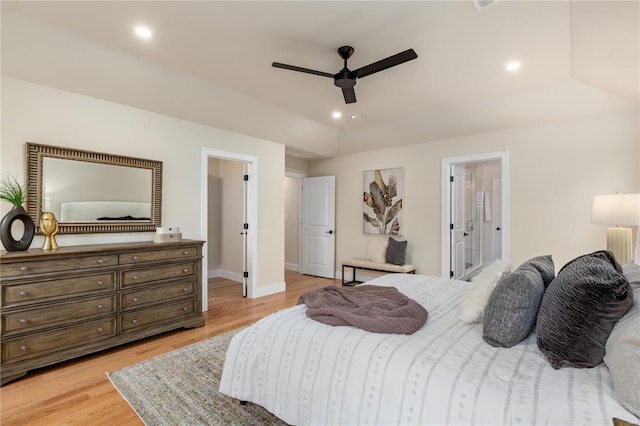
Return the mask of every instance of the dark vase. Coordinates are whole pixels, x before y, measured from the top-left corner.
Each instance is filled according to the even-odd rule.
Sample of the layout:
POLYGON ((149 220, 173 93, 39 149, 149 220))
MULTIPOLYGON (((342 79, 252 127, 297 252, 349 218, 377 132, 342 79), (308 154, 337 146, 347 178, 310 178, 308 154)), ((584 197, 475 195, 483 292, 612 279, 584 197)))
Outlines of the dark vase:
POLYGON ((0 239, 7 251, 24 251, 28 249, 34 237, 35 231, 35 225, 33 219, 30 217, 22 206, 14 206, 2 219, 0 222, 0 239), (22 237, 19 241, 14 239, 11 232, 12 226, 15 220, 18 220, 22 222, 24 226, 24 232, 22 237))

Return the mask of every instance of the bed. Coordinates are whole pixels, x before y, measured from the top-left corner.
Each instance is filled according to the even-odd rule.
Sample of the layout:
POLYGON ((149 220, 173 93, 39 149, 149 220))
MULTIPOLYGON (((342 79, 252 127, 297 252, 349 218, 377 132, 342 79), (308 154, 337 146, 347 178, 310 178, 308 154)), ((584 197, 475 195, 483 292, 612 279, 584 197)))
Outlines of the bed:
POLYGON ((391 274, 369 281, 369 285, 392 286, 424 306, 429 314, 426 324, 411 336, 370 333, 354 327, 332 327, 310 319, 305 314, 306 306, 299 305, 268 316, 236 334, 229 347, 221 380, 220 391, 239 400, 259 404, 289 424, 373 425, 390 424, 500 424, 611 425, 613 416, 637 424, 638 418, 621 406, 616 398, 607 367, 603 364, 588 369, 566 368, 554 371, 537 347, 535 334, 529 335, 524 341, 509 349, 492 347, 483 341, 481 323, 469 324, 457 321, 457 308, 468 283, 419 275, 391 274))

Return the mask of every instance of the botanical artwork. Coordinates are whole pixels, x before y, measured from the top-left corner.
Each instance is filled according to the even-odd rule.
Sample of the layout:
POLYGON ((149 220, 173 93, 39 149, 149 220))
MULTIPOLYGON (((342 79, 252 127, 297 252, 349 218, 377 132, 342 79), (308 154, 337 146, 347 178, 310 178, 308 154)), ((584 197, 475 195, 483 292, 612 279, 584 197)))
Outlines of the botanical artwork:
POLYGON ((369 234, 398 235, 402 235, 402 213, 403 191, 403 168, 373 170, 364 172, 364 192, 363 219, 364 233, 369 234))

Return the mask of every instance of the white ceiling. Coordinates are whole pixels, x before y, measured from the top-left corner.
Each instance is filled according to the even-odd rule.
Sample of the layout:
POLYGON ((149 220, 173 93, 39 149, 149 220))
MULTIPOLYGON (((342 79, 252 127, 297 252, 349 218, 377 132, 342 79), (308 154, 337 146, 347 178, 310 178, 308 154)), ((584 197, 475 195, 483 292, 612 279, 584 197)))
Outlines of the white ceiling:
POLYGON ((483 132, 488 130, 627 108, 637 108, 639 100, 639 1, 500 1, 479 11, 471 0, 410 2, 388 1, 323 2, 119 1, 41 1, 2 2, 2 72, 8 75, 148 109, 288 144, 289 152, 309 157, 328 156, 483 132), (152 106, 134 97, 141 83, 133 79, 106 79, 87 68, 81 86, 64 69, 83 69, 79 59, 96 53, 79 51, 100 45, 129 58, 135 57, 194 78, 196 83, 213 85, 235 99, 229 105, 245 105, 273 114, 280 130, 258 123, 260 114, 246 115, 240 120, 230 117, 223 121, 196 114, 194 105, 164 105, 161 98, 152 106), (273 61, 334 73, 343 66, 336 49, 345 43, 356 48, 348 66, 352 70, 412 47, 419 58, 360 80, 355 87, 358 103, 345 105, 340 91, 329 78, 272 68, 273 61), (39 71, 24 46, 45 47, 50 52, 57 48, 58 78, 54 68, 39 71), (153 40, 139 40, 131 30, 137 23, 149 26, 154 32, 153 40), (507 73, 503 68, 510 59, 523 63, 518 73, 507 73), (72 47, 71 36, 93 43, 72 47), (341 110, 345 118, 336 121, 330 117, 333 110, 341 110), (34 30, 39 21, 51 26, 46 32, 34 30), (54 47, 54 32, 59 30, 60 39, 54 47), (358 121, 349 119, 352 114, 362 115, 358 121), (298 125, 295 135, 285 133, 298 125))

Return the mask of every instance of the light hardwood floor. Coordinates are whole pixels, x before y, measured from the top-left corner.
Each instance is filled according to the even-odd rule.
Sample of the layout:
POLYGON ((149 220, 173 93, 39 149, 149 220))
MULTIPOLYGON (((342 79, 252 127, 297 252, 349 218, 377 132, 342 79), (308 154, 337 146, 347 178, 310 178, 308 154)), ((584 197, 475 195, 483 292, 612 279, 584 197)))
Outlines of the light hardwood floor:
POLYGON ((268 314, 296 304, 299 296, 307 290, 333 285, 339 286, 341 281, 302 275, 285 270, 286 292, 257 299, 243 298, 240 283, 218 278, 209 280, 209 309, 206 314, 206 326, 196 329, 178 330, 106 351, 31 372, 25 376, 0 388, 1 417, 0 422, 3 426, 16 425, 58 425, 65 424, 88 425, 142 425, 141 421, 108 380, 105 373, 121 368, 254 322, 268 314))

